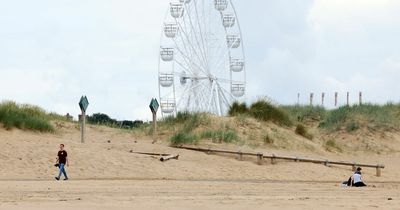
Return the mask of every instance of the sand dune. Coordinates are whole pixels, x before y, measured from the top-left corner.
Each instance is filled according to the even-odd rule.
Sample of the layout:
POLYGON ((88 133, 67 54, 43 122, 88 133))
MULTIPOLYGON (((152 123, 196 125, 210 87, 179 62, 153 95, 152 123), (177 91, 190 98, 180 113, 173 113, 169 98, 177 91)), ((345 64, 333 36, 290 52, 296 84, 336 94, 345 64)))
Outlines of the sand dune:
POLYGON ((10 131, 0 129, 0 195, 1 209, 133 209, 189 209, 250 209, 258 209, 263 208, 274 209, 319 209, 322 205, 328 209, 346 208, 351 209, 372 209, 378 207, 382 209, 400 208, 399 201, 400 165, 396 164, 400 154, 394 153, 383 155, 364 154, 350 155, 328 153, 322 154, 303 151, 286 151, 244 148, 236 145, 210 145, 216 147, 267 152, 279 154, 318 158, 326 158, 334 160, 351 160, 369 163, 382 163, 386 165, 381 177, 375 177, 375 169, 364 169, 364 180, 372 186, 364 190, 343 188, 339 185, 341 181, 346 180, 352 173, 349 167, 327 166, 306 163, 280 162, 274 166, 267 162, 263 165, 257 165, 254 158, 250 158, 240 161, 234 156, 211 155, 168 147, 168 142, 162 141, 153 144, 149 137, 139 137, 131 132, 103 127, 89 126, 87 143, 81 144, 79 138, 79 129, 73 124, 67 124, 55 134, 44 134, 14 129, 10 131), (70 165, 67 169, 71 180, 67 182, 59 182, 53 181, 58 169, 53 166, 60 143, 64 143, 69 155, 70 165), (180 154, 180 159, 161 162, 156 157, 131 153, 132 151, 180 154), (388 196, 394 200, 388 201, 388 196))

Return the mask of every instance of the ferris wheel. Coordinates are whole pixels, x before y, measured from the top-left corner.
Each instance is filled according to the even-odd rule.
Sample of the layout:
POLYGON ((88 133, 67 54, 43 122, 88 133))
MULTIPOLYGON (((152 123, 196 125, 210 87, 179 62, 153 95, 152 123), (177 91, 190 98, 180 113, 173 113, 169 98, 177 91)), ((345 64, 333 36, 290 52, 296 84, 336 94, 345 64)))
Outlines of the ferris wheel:
POLYGON ((245 58, 242 37, 239 23, 234 6, 230 0, 176 0, 171 3, 165 18, 160 43, 158 78, 160 105, 163 115, 173 115, 179 111, 200 112, 207 112, 219 115, 225 115, 233 101, 241 101, 245 97, 246 81, 245 58))

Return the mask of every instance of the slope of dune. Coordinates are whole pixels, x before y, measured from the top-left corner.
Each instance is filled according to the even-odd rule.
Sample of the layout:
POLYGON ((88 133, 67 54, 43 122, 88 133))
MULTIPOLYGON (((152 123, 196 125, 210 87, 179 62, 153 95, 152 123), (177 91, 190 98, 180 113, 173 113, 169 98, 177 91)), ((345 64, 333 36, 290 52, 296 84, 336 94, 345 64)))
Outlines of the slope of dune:
MULTIPOLYGON (((69 155, 70 165, 67 169, 72 179, 239 179, 262 180, 270 179, 275 180, 336 181, 345 180, 351 173, 351 169, 347 167, 334 166, 328 167, 316 164, 287 162, 280 162, 273 166, 267 161, 262 165, 257 165, 255 159, 250 157, 240 161, 234 156, 208 155, 204 153, 184 150, 170 147, 168 139, 161 135, 154 145, 151 137, 135 131, 117 129, 101 126, 88 125, 86 143, 80 143, 80 136, 79 125, 72 123, 63 122, 58 124, 57 132, 55 134, 26 131, 15 129, 10 130, 0 129, 0 180, 46 180, 53 179, 58 170, 53 166, 60 143, 64 143, 69 155), (179 160, 171 160, 167 162, 160 162, 156 156, 141 155, 133 152, 149 152, 175 154, 180 154, 179 160)), ((400 174, 400 167, 395 162, 399 157, 399 153, 393 152, 387 154, 339 153, 326 152, 319 143, 294 136, 290 129, 284 129, 281 135, 287 135, 287 141, 295 141, 292 146, 282 150, 277 146, 262 145, 257 147, 246 142, 239 144, 216 143, 209 140, 202 141, 197 146, 223 149, 271 153, 294 156, 363 162, 375 164, 380 163, 387 165, 382 177, 375 177, 375 169, 364 169, 365 175, 371 181, 388 181, 399 180, 400 174), (315 148, 311 150, 307 147, 302 146, 303 141, 315 148)), ((281 128, 270 127, 272 130, 281 128)))

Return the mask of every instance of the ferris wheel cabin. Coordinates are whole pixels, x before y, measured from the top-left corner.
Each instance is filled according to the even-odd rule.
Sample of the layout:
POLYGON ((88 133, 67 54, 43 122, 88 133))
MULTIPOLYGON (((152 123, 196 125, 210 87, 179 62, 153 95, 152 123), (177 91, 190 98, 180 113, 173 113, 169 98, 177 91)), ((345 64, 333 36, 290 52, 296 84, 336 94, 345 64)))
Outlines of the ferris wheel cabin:
POLYGON ((165 24, 164 25, 164 33, 166 37, 171 38, 175 38, 179 28, 177 24, 175 23, 167 23, 165 24))
POLYGON ((222 22, 224 27, 226 28, 233 27, 235 23, 235 21, 236 19, 234 14, 226 13, 228 14, 223 14, 222 17, 222 22))
POLYGON ((172 48, 161 48, 160 55, 162 60, 168 62, 168 61, 172 61, 174 57, 174 49, 172 48))
POLYGON ((173 85, 174 79, 173 74, 160 74, 159 77, 159 82, 162 87, 171 87, 173 85))
POLYGON ((170 6, 170 12, 172 17, 175 18, 181 18, 183 16, 184 12, 184 7, 182 3, 171 3, 170 6))
POLYGON ((228 0, 214 0, 214 5, 216 10, 220 11, 220 12, 225 10, 226 9, 227 9, 228 4, 228 0))
POLYGON ((160 105, 162 112, 166 114, 170 114, 174 112, 175 110, 175 100, 173 99, 161 99, 160 105))
POLYGON ((240 46, 241 42, 241 38, 239 36, 235 35, 227 35, 227 44, 229 48, 238 48, 240 46))

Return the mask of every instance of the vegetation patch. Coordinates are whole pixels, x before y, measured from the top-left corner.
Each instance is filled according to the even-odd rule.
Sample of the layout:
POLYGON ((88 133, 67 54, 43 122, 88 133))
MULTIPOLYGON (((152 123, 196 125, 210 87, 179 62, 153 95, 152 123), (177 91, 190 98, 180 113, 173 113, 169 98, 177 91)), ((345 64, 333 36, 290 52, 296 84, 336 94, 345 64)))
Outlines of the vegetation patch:
POLYGON ((271 121, 280 125, 290 126, 292 125, 292 121, 290 119, 289 115, 282 109, 278 107, 273 105, 272 103, 265 100, 259 100, 251 105, 249 111, 252 116, 257 119, 259 119, 265 121, 271 121))
POLYGON ((230 143, 235 142, 239 140, 239 138, 236 132, 232 130, 225 130, 219 129, 221 130, 206 130, 201 133, 200 137, 203 139, 207 138, 212 139, 213 142, 215 142, 222 143, 220 142, 230 143))
POLYGON ((334 139, 329 139, 329 140, 325 142, 324 146, 327 151, 331 152, 335 152, 335 151, 339 152, 343 152, 343 149, 338 145, 334 139))
POLYGON ((313 135, 309 133, 307 128, 302 124, 298 124, 296 127, 295 132, 297 134, 311 140, 313 139, 313 135))
POLYGON ((324 120, 328 111, 323 107, 321 106, 312 106, 296 105, 292 106, 288 105, 286 106, 281 106, 281 108, 287 112, 293 121, 304 122, 302 121, 309 120, 324 120))
POLYGON ((230 116, 234 116, 247 115, 251 116, 259 120, 266 121, 270 121, 280 125, 288 126, 292 126, 292 122, 287 112, 277 106, 273 105, 270 101, 264 100, 259 100, 254 103, 248 108, 245 103, 239 103, 237 102, 233 103, 228 112, 230 116))
POLYGON ((274 144, 274 139, 268 134, 267 134, 263 136, 263 140, 264 144, 266 144, 270 145, 274 144))
POLYGON ((180 127, 176 133, 169 139, 173 145, 178 144, 192 144, 196 143, 199 139, 198 135, 191 133, 201 125, 209 124, 209 119, 207 115, 203 113, 178 112, 175 116, 171 116, 164 119, 161 123, 168 128, 172 126, 176 126, 180 127))
POLYGON ((20 129, 24 129, 43 132, 54 132, 54 127, 50 122, 53 118, 57 117, 58 119, 62 117, 53 113, 51 115, 47 113, 39 107, 25 104, 21 105, 14 102, 2 102, 0 105, 0 121, 7 130, 11 129, 15 127, 20 129))
POLYGON ((377 105, 371 104, 364 104, 362 105, 344 106, 329 112, 324 120, 320 123, 320 127, 328 129, 332 129, 337 130, 341 129, 346 128, 347 131, 353 131, 359 129, 364 123, 370 127, 385 128, 399 128, 400 124, 400 105, 396 104, 377 105))
POLYGON ((234 102, 230 107, 228 112, 229 116, 236 116, 246 114, 248 113, 249 109, 245 103, 234 102))
POLYGON ((118 121, 115 119, 110 118, 107 114, 101 113, 95 113, 86 118, 88 123, 91 124, 103 125, 114 128, 122 128, 127 129, 138 128, 142 126, 144 124, 143 121, 139 120, 132 121, 128 120, 118 121))
POLYGON ((178 132, 170 138, 170 140, 173 145, 184 144, 195 144, 199 139, 197 135, 188 134, 183 132, 178 132))

